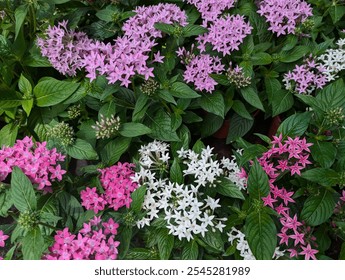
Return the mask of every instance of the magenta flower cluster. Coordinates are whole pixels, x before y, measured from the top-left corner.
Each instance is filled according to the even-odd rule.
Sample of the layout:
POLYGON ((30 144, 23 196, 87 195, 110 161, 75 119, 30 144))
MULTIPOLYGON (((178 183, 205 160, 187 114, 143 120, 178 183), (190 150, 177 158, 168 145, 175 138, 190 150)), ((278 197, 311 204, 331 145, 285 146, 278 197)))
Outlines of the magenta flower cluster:
POLYGON ((104 169, 100 169, 101 174, 100 181, 102 185, 103 189, 103 193, 99 194, 96 189, 96 187, 90 188, 88 187, 80 193, 83 206, 89 210, 93 210, 96 214, 100 211, 104 210, 106 206, 115 210, 116 211, 120 208, 124 206, 129 208, 132 201, 131 197, 131 193, 138 187, 137 183, 134 183, 131 178, 134 174, 134 171, 132 169, 135 165, 128 163, 119 163, 118 164, 104 169))
POLYGON ((223 56, 231 54, 234 50, 239 50, 239 46, 243 41, 245 37, 251 33, 252 28, 249 23, 245 22, 244 16, 238 15, 227 15, 223 17, 216 19, 212 23, 208 28, 208 32, 202 35, 198 36, 197 40, 199 44, 198 47, 202 52, 206 52, 206 46, 208 43, 212 45, 214 50, 221 52, 223 56))
MULTIPOLYGON (((149 54, 156 44, 155 39, 163 36, 162 32, 154 28, 155 23, 177 24, 183 26, 187 25, 187 15, 176 4, 159 4, 157 5, 135 8, 136 15, 129 19, 123 26, 124 35, 118 37, 114 40, 114 44, 100 42, 95 40, 88 39, 84 33, 77 33, 73 31, 67 31, 65 22, 61 23, 56 27, 52 27, 47 30, 46 35, 47 39, 38 39, 38 45, 41 49, 42 55, 46 56, 55 68, 63 74, 75 75, 77 69, 83 68, 87 72, 87 76, 91 81, 96 79, 97 75, 105 75, 110 83, 121 82, 121 85, 127 87, 131 82, 131 78, 135 75, 141 75, 147 80, 153 76, 153 67, 148 66, 149 54), (72 69, 67 72, 66 67, 70 66, 72 69)), ((158 51, 151 62, 163 62, 158 51)))
MULTIPOLYGON (((7 234, 6 236, 2 230, 0 230, 0 248, 3 247, 5 247, 5 242, 9 237, 7 234)), ((3 259, 0 255, 0 260, 4 260, 3 259)))
POLYGON ((3 147, 0 151, 0 182, 6 179, 7 176, 11 173, 14 166, 18 166, 27 175, 31 182, 38 185, 37 190, 43 190, 43 192, 52 192, 51 182, 56 180, 61 181, 63 175, 67 172, 61 168, 61 165, 57 162, 64 161, 65 156, 57 152, 55 148, 51 150, 47 149, 46 142, 40 143, 38 142, 34 143, 31 137, 26 137, 22 140, 17 140, 13 147, 3 147))
POLYGON ((202 17, 204 21, 204 25, 206 26, 208 22, 212 22, 216 20, 221 15, 224 10, 232 8, 234 5, 235 0, 184 0, 189 4, 194 5, 201 14, 202 17))
POLYGON ((56 26, 49 26, 45 33, 46 39, 40 38, 37 39, 37 44, 41 50, 42 55, 48 58, 49 61, 55 69, 64 75, 74 76, 76 75, 76 71, 82 69, 82 59, 87 56, 90 46, 93 41, 87 37, 86 33, 67 30, 67 21, 62 21, 56 26))
POLYGON ((285 88, 301 94, 311 94, 316 88, 320 89, 324 87, 328 81, 327 74, 324 67, 316 63, 314 59, 310 55, 310 57, 306 59, 302 65, 296 65, 294 69, 285 74, 283 80, 285 84, 285 88))
POLYGON ((304 256, 307 260, 311 258, 316 259, 315 254, 319 251, 312 249, 311 244, 316 238, 312 236, 310 227, 306 227, 303 222, 298 221, 297 214, 291 216, 289 204, 295 202, 292 197, 295 193, 292 191, 288 191, 283 187, 279 188, 274 182, 280 174, 285 171, 290 172, 291 176, 295 174, 300 175, 300 171, 304 169, 307 165, 312 163, 308 160, 310 153, 310 149, 311 143, 307 143, 305 138, 300 139, 299 137, 283 139, 282 135, 277 137, 273 135, 272 147, 259 158, 259 162, 268 176, 270 185, 270 194, 263 198, 264 205, 268 206, 275 210, 281 216, 280 221, 282 227, 278 236, 280 240, 279 244, 285 244, 288 248, 291 257, 300 255, 304 256))
POLYGON ((54 237, 55 243, 49 249, 50 253, 45 256, 45 259, 50 260, 113 260, 117 259, 118 251, 117 247, 119 246, 120 242, 115 240, 115 237, 119 224, 115 222, 111 218, 106 222, 102 222, 100 217, 95 217, 88 223, 84 223, 82 228, 77 235, 70 233, 68 228, 57 231, 54 237))
POLYGON ((211 78, 209 74, 212 73, 218 74, 224 71, 224 66, 221 62, 220 58, 216 56, 212 56, 208 54, 201 54, 196 56, 186 65, 186 69, 183 76, 185 81, 189 82, 194 84, 196 89, 201 91, 204 90, 208 92, 213 92, 217 83, 214 79, 211 78))
POLYGON ((300 23, 304 22, 309 16, 312 16, 312 10, 311 6, 307 2, 300 0, 262 0, 258 4, 259 8, 257 12, 266 19, 270 26, 268 29, 277 34, 277 36, 288 34, 294 34, 296 26, 300 23))

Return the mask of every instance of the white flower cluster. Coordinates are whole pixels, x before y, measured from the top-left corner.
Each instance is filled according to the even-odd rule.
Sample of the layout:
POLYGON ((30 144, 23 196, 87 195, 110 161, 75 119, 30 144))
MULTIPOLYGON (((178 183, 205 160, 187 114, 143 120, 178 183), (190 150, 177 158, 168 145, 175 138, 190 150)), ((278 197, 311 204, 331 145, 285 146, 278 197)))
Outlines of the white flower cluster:
MULTIPOLYGON (((246 239, 246 237, 244 233, 234 227, 232 227, 230 232, 228 234, 229 237, 228 240, 231 244, 233 244, 235 240, 237 242, 236 247, 236 249, 240 252, 240 256, 241 256, 246 260, 256 260, 256 259, 252 252, 246 239)), ((283 256, 284 256, 285 250, 281 251, 279 247, 276 247, 272 259, 278 259, 283 256)))
POLYGON ((215 209, 220 207, 219 203, 219 199, 214 199, 205 195, 199 190, 201 186, 214 183, 219 175, 223 173, 219 162, 212 160, 212 149, 208 147, 201 152, 201 156, 189 150, 185 151, 181 150, 177 152, 181 158, 190 157, 185 161, 186 167, 184 175, 194 175, 196 179, 194 184, 179 184, 171 181, 167 178, 162 178, 163 166, 168 172, 169 160, 169 145, 160 141, 155 141, 144 146, 139 150, 140 156, 140 171, 131 179, 141 185, 145 185, 147 189, 142 208, 147 212, 146 216, 137 222, 137 226, 140 228, 150 224, 155 218, 159 218, 159 213, 165 219, 170 234, 177 236, 180 240, 184 238, 188 240, 193 239, 195 234, 201 234, 203 237, 209 229, 222 231, 225 226, 224 222, 228 219, 216 217, 215 209), (206 165, 202 169, 202 162, 206 165), (159 174, 154 170, 160 170, 159 174))
POLYGON ((332 49, 327 49, 325 53, 319 56, 318 59, 319 63, 324 69, 323 73, 327 76, 328 81, 331 81, 338 77, 337 75, 340 71, 345 69, 345 50, 343 47, 345 44, 345 39, 339 39, 336 43, 338 46, 338 48, 332 49))
MULTIPOLYGON (((245 175, 240 169, 236 161, 236 159, 234 155, 232 155, 231 158, 222 158, 221 162, 224 172, 225 177, 227 178, 233 183, 241 190, 245 189, 247 184, 247 179, 245 175)), ((236 152, 240 155, 242 155, 243 151, 244 150, 237 150, 236 152)))

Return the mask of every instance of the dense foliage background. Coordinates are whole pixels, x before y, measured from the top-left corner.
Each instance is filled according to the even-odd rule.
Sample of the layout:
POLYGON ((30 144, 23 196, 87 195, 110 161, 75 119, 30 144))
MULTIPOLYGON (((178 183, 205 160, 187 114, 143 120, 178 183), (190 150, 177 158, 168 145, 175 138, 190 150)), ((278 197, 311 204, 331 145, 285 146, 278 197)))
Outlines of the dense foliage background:
POLYGON ((0 0, 0 258, 9 259, 345 259, 345 114, 345 87, 343 77, 345 66, 345 1, 311 0, 217 0, 173 0, 169 1, 109 0, 82 1, 62 0, 0 0))

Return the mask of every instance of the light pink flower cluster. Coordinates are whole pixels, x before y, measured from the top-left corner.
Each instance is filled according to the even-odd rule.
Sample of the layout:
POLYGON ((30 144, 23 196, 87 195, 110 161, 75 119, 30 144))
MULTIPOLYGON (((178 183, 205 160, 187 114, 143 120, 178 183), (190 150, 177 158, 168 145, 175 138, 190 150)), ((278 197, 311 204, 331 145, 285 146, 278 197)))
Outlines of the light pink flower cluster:
POLYGON ((101 173, 101 177, 100 179, 104 192, 98 195, 96 188, 90 188, 88 187, 80 193, 82 201, 82 205, 89 210, 93 210, 96 214, 100 211, 104 210, 106 206, 115 210, 116 211, 120 208, 124 206, 129 208, 132 201, 131 197, 131 193, 138 187, 137 183, 134 183, 131 178, 134 174, 134 171, 132 169, 135 165, 128 163, 119 163, 118 164, 104 169, 99 170, 101 173))
POLYGON ((54 237, 55 243, 49 248, 50 254, 47 254, 44 258, 48 260, 113 260, 117 259, 118 251, 117 247, 119 246, 120 242, 114 240, 119 224, 115 222, 111 218, 106 222, 102 222, 100 217, 95 217, 88 223, 84 223, 82 228, 77 235, 70 233, 68 228, 57 231, 54 237))
POLYGON ((292 198, 294 191, 288 191, 283 187, 279 188, 275 183, 276 178, 284 171, 289 171, 291 175, 297 174, 300 175, 300 171, 312 162, 308 160, 310 153, 309 147, 313 144, 306 142, 305 138, 301 139, 298 137, 293 138, 289 137, 284 142, 281 135, 277 137, 273 135, 272 147, 258 159, 260 164, 268 176, 270 185, 270 194, 263 198, 264 205, 268 206, 275 210, 281 216, 280 221, 282 227, 278 236, 280 239, 280 245, 284 244, 289 247, 290 257, 304 255, 306 259, 315 259, 315 255, 318 251, 311 248, 310 242, 315 241, 315 237, 311 236, 311 232, 310 227, 306 227, 303 223, 299 222, 296 214, 292 217, 290 213, 289 203, 295 202, 292 198), (289 244, 290 239, 293 241, 289 244))
POLYGON ((94 42, 88 38, 86 34, 82 32, 78 32, 67 29, 67 21, 62 21, 56 26, 51 26, 46 30, 45 35, 46 39, 40 38, 37 39, 37 44, 40 48, 43 56, 47 57, 54 68, 64 75, 74 76, 76 75, 76 71, 82 69, 82 59, 87 55, 92 42, 94 42))
POLYGON ((222 72, 225 67, 221 62, 220 58, 216 56, 212 56, 208 54, 200 54, 191 59, 191 61, 186 65, 186 69, 183 76, 185 81, 189 82, 194 84, 196 89, 201 91, 204 90, 211 93, 214 90, 217 83, 214 79, 211 78, 209 74, 213 73, 218 74, 222 72))
POLYGON ((0 182, 6 179, 7 176, 11 173, 14 166, 18 166, 28 177, 33 184, 38 184, 37 189, 46 192, 52 192, 51 182, 56 180, 61 181, 63 176, 67 171, 61 169, 61 165, 56 163, 64 160, 65 156, 57 152, 55 148, 51 150, 46 148, 46 142, 41 143, 37 142, 34 145, 32 138, 26 137, 22 140, 17 140, 13 147, 3 147, 0 151, 0 182))
MULTIPOLYGON (((7 234, 6 236, 2 230, 0 230, 0 247, 5 247, 5 242, 9 237, 7 234)), ((4 260, 3 259, 0 255, 0 260, 4 260)))
POLYGON ((202 17, 204 21, 204 25, 207 25, 207 22, 212 22, 216 20, 221 15, 224 10, 232 8, 234 5, 235 0, 184 0, 189 4, 190 4, 194 5, 201 14, 202 17))
POLYGON ((324 67, 316 63, 312 57, 308 57, 301 66, 296 65, 294 69, 285 74, 283 80, 285 84, 285 88, 296 92, 302 94, 311 94, 316 88, 320 89, 324 87, 328 81, 327 74, 324 67))
POLYGON ((245 37, 251 33, 252 28, 249 23, 245 22, 244 16, 238 15, 228 15, 221 18, 216 19, 208 28, 209 31, 206 33, 198 36, 197 40, 199 43, 198 47, 202 52, 206 52, 206 46, 208 43, 212 45, 214 50, 221 52, 223 56, 231 54, 234 50, 238 50, 240 45, 243 41, 245 37))
MULTIPOLYGON (((47 56, 52 65, 63 74, 75 75, 77 69, 85 68, 87 76, 91 81, 96 79, 97 75, 105 75, 110 83, 121 82, 121 85, 127 87, 131 82, 131 78, 135 75, 143 75, 146 81, 153 76, 153 67, 147 66, 149 55, 155 45, 155 39, 163 36, 162 32, 154 28, 155 23, 177 24, 183 26, 187 25, 187 15, 176 4, 160 4, 156 5, 138 7, 135 11, 137 14, 128 20, 123 27, 124 35, 115 39, 113 44, 100 42, 95 40, 88 39, 84 33, 79 33, 72 31, 67 31, 66 26, 66 22, 60 23, 58 27, 49 27, 46 33, 47 39, 38 39, 38 44, 41 49, 42 55, 47 56), (67 71, 68 67, 72 68, 67 71)), ((163 62, 159 52, 155 53, 153 62, 163 62)))
POLYGON ((294 35, 297 24, 304 22, 309 16, 312 16, 312 10, 311 6, 307 2, 300 0, 263 0, 259 2, 259 8, 257 12, 261 15, 265 17, 270 26, 268 29, 277 34, 277 36, 293 33, 294 35))

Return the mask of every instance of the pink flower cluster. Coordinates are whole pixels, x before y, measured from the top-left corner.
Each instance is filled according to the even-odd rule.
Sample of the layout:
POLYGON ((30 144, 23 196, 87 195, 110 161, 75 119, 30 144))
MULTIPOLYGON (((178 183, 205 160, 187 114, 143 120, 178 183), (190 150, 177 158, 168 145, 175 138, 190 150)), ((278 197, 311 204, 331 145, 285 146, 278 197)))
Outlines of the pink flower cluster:
POLYGON ((296 25, 305 21, 307 17, 312 16, 312 10, 311 6, 307 2, 300 0, 263 0, 259 1, 259 5, 258 14, 265 17, 270 26, 268 29, 277 34, 277 36, 288 34, 293 33, 294 35, 295 31, 296 25))
MULTIPOLYGON (((91 81, 96 79, 97 75, 105 75, 110 83, 121 82, 121 85, 127 87, 131 83, 130 79, 135 75, 142 75, 147 80, 153 76, 153 67, 148 67, 147 64, 149 57, 149 53, 156 44, 154 39, 162 37, 162 32, 154 28, 154 23, 178 24, 182 26, 187 25, 187 15, 176 4, 159 4, 157 5, 137 7, 135 11, 137 14, 128 20, 123 27, 124 35, 115 39, 114 44, 105 43, 89 39, 84 33, 77 33, 73 31, 67 31, 66 26, 66 22, 60 23, 58 27, 52 27, 48 29, 46 33, 47 39, 38 39, 38 45, 41 49, 42 55, 47 56, 52 65, 63 74, 75 75, 77 69, 85 68, 87 76, 91 81), (69 71, 65 69, 71 67, 69 71)), ((162 62, 162 58, 158 51, 153 62, 162 62)))
POLYGON ((132 169, 135 165, 128 163, 119 163, 118 164, 104 169, 98 170, 101 172, 101 176, 100 180, 104 191, 102 194, 98 194, 96 188, 90 188, 88 187, 80 193, 82 201, 82 205, 89 210, 93 210, 96 214, 101 211, 107 206, 117 211, 121 207, 125 206, 129 208, 132 201, 131 197, 131 193, 139 186, 130 179, 134 174, 132 169))
POLYGON ((270 189, 270 194, 263 198, 264 204, 272 208, 281 216, 280 221, 282 227, 278 236, 280 239, 280 244, 284 244, 289 247, 290 257, 304 255, 306 259, 315 259, 315 255, 318 251, 311 248, 310 242, 315 241, 315 237, 311 236, 311 232, 310 227, 306 227, 303 223, 299 222, 296 214, 291 218, 289 204, 295 202, 292 198, 294 191, 288 191, 283 187, 280 188, 274 184, 277 177, 284 171, 289 171, 291 175, 297 174, 300 175, 300 171, 312 162, 308 160, 310 153, 309 147, 313 144, 306 142, 305 138, 301 139, 298 137, 293 138, 289 137, 284 142, 281 135, 277 137, 273 135, 272 147, 259 158, 259 163, 269 177, 270 189), (293 244, 288 244, 291 238, 293 244))
POLYGON ((232 8, 234 5, 235 0, 186 0, 184 1, 190 4, 194 5, 201 14, 202 17, 204 21, 204 25, 206 26, 208 22, 212 22, 216 20, 221 15, 224 10, 232 8))
POLYGON ((315 63, 315 60, 311 57, 307 58, 301 66, 296 65, 294 69, 285 74, 283 80, 285 84, 286 89, 295 91, 301 94, 309 94, 313 92, 317 88, 323 88, 328 81, 327 75, 324 67, 315 63))
POLYGON ((77 235, 70 233, 68 228, 56 232, 54 237, 55 243, 49 248, 50 254, 45 255, 45 259, 50 260, 113 260, 117 259, 118 251, 117 247, 119 246, 120 242, 114 240, 119 224, 114 222, 111 218, 106 222, 101 222, 101 217, 95 217, 88 223, 84 223, 82 228, 77 235))
POLYGON ((0 151, 0 182, 6 179, 7 176, 11 173, 14 166, 18 166, 28 177, 33 184, 38 184, 37 189, 46 192, 52 192, 51 182, 56 180, 61 181, 63 176, 67 171, 61 169, 61 165, 56 163, 64 160, 65 156, 57 152, 55 148, 51 150, 46 148, 46 142, 41 143, 37 142, 34 145, 32 138, 26 137, 22 140, 17 140, 13 147, 3 147, 0 151))
POLYGON ((196 89, 201 91, 204 90, 211 93, 214 90, 217 83, 214 79, 211 78, 209 74, 213 73, 218 74, 224 70, 224 66, 221 62, 220 58, 216 56, 212 56, 208 54, 200 54, 191 59, 191 61, 187 64, 186 69, 183 77, 186 82, 194 83, 196 89))
MULTIPOLYGON (((6 236, 2 230, 0 230, 0 247, 4 247, 5 246, 5 242, 9 237, 7 234, 6 236)), ((0 255, 0 260, 4 260, 3 259, 0 255)))
POLYGON ((244 16, 238 15, 228 15, 221 18, 216 19, 209 27, 207 33, 198 36, 197 40, 199 44, 198 48, 203 52, 205 52, 207 43, 211 44, 216 51, 221 52, 223 56, 231 54, 232 51, 239 49, 239 45, 243 42, 244 38, 251 33, 252 28, 249 23, 245 22, 244 16))
POLYGON ((77 32, 67 29, 67 21, 62 21, 56 26, 49 26, 45 33, 46 39, 40 38, 37 39, 37 44, 40 48, 43 56, 47 57, 54 68, 64 75, 74 76, 76 75, 76 71, 82 69, 82 59, 87 56, 92 40, 88 38, 86 34, 82 32, 77 32))

